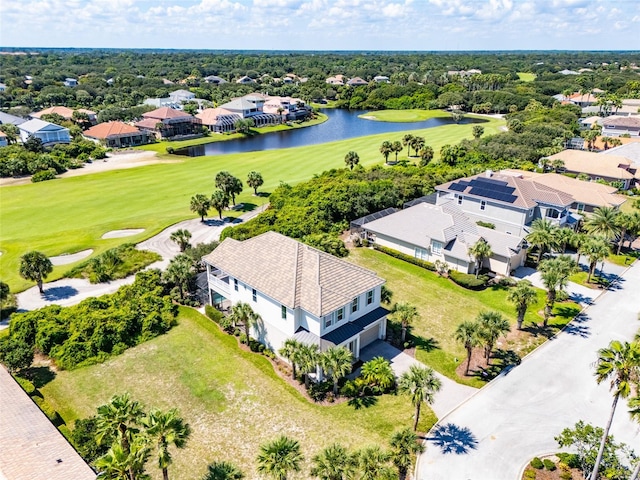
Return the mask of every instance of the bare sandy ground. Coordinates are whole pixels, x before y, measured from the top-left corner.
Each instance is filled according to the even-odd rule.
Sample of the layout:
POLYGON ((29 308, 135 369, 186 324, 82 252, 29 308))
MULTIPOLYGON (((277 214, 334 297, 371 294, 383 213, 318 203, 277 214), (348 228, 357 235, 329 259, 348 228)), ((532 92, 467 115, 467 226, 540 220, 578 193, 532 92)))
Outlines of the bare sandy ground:
MULTIPOLYGON (((110 153, 107 159, 93 161, 92 163, 88 163, 82 168, 70 170, 58 176, 58 178, 72 177, 120 169, 134 168, 159 163, 178 163, 182 160, 162 160, 158 158, 156 152, 144 151, 133 151, 125 153, 110 153)), ((0 178, 0 186, 8 186, 21 185, 31 183, 31 177, 22 177, 20 178, 0 178)))
POLYGON ((51 263, 56 266, 60 265, 64 265, 73 263, 77 261, 85 258, 89 256, 93 253, 93 249, 88 249, 82 251, 71 254, 65 254, 57 256, 51 257, 50 258, 51 263))
POLYGON ((136 235, 140 233, 144 232, 144 229, 125 229, 121 230, 115 230, 107 232, 101 236, 102 239, 121 238, 136 235))

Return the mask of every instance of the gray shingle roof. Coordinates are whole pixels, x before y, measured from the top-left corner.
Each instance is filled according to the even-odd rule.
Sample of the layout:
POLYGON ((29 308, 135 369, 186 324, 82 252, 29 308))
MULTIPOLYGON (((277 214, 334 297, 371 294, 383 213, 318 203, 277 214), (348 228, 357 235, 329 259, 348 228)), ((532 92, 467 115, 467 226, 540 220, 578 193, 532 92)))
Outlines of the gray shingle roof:
POLYGON ((319 317, 331 312, 351 302, 353 298, 384 283, 384 280, 371 271, 357 266, 285 236, 275 232, 268 232, 241 242, 227 237, 210 255, 204 256, 203 260, 284 305, 291 308, 300 308, 319 317))
POLYGON ((334 345, 338 345, 348 339, 360 333, 368 326, 387 315, 389 311, 381 306, 352 322, 350 322, 328 333, 322 337, 322 340, 330 343, 334 345))

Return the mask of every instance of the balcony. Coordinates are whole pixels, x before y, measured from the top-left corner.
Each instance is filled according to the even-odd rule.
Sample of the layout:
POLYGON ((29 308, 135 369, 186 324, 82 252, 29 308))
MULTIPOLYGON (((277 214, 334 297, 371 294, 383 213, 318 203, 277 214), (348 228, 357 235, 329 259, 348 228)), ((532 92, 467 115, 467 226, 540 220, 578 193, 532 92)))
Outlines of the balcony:
POLYGON ((231 290, 228 276, 219 270, 212 270, 209 275, 208 278, 209 287, 213 290, 228 298, 230 294, 231 290))

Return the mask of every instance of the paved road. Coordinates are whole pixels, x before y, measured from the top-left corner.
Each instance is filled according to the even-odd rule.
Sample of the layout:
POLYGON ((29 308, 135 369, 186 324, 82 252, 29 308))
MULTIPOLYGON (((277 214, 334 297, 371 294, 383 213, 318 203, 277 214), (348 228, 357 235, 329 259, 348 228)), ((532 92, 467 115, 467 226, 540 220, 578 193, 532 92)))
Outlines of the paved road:
MULTIPOLYGON (((623 276, 617 289, 604 294, 561 334, 526 357, 520 365, 492 382, 444 418, 428 436, 426 452, 419 459, 418 480, 515 480, 527 462, 534 456, 558 451, 553 437, 580 420, 603 426, 607 420, 612 398, 608 390, 608 384, 596 385, 593 374, 593 365, 597 358, 597 350, 607 346, 612 339, 630 341, 639 328, 638 315, 640 307, 640 262, 636 262, 623 276)), ((611 432, 617 439, 635 447, 636 452, 640 452, 640 427, 630 421, 624 401, 619 403, 611 432)))

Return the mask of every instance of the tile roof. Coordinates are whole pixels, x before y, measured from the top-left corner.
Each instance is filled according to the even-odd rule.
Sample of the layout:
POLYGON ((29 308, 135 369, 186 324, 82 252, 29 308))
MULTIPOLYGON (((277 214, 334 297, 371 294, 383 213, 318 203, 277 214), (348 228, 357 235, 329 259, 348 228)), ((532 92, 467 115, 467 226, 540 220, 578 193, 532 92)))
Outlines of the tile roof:
MULTIPOLYGON (((40 118, 44 115, 49 114, 57 114, 68 120, 72 118, 74 110, 65 106, 53 106, 37 112, 31 114, 31 117, 36 118, 40 118)), ((96 112, 90 110, 84 109, 77 109, 77 111, 84 113, 88 115, 96 115, 96 112)))
POLYGON ((222 107, 216 108, 208 108, 203 110, 199 113, 194 116, 202 120, 203 124, 207 125, 214 124, 220 117, 227 116, 233 116, 239 119, 241 117, 235 113, 222 107))
POLYGON ((602 155, 597 153, 579 150, 565 150, 548 157, 551 161, 558 159, 564 161, 564 167, 568 172, 583 173, 595 176, 617 179, 631 179, 635 176, 627 170, 631 166, 631 161, 625 157, 612 155, 602 155))
POLYGON ((83 132, 84 136, 93 138, 104 139, 113 136, 139 134, 140 130, 135 127, 119 121, 113 121, 109 122, 103 123, 94 126, 83 132))
POLYGON ((33 133, 44 130, 51 131, 69 130, 64 127, 48 122, 38 119, 33 119, 23 123, 18 126, 19 129, 24 131, 28 133, 33 133))
POLYGON ((640 116, 614 116, 616 115, 605 118, 602 122, 603 127, 626 128, 640 128, 640 116))
POLYGON ((383 284, 384 280, 371 271, 357 266, 331 255, 275 232, 268 232, 241 242, 230 238, 225 239, 213 252, 202 259, 206 262, 218 268, 289 308, 300 308, 319 317, 331 312, 351 302, 354 297, 383 284))
POLYGON ((7 480, 69 480, 94 480, 96 475, 80 456, 4 368, 0 365, 0 397, 2 401, 0 412, 0 479, 7 480))
POLYGON ((157 120, 184 118, 192 118, 191 115, 182 111, 176 110, 169 107, 162 107, 155 110, 142 114, 143 117, 147 119, 159 119, 157 120))

